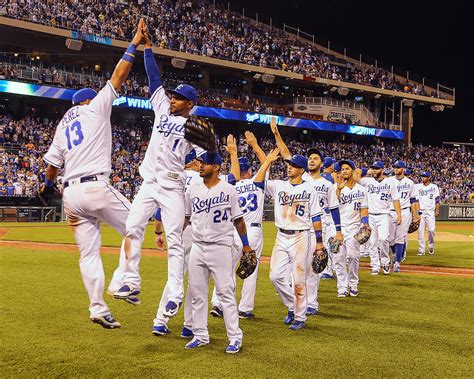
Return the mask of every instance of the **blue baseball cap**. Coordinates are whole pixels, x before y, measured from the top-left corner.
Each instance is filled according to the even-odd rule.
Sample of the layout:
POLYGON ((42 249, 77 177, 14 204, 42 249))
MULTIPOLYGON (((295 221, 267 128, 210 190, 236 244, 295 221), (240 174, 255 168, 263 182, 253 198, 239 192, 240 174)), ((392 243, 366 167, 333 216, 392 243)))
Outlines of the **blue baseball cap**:
POLYGON ((221 165, 222 163, 222 157, 217 153, 212 153, 206 152, 203 154, 198 158, 196 158, 205 164, 212 164, 221 165))
POLYGON ((412 169, 408 168, 407 167, 404 171, 404 174, 407 175, 412 175, 412 169))
POLYGON ((367 176, 368 170, 367 168, 362 168, 361 171, 361 177, 363 177, 367 176))
POLYGON ((238 160, 241 172, 245 172, 249 170, 251 166, 251 164, 248 158, 246 157, 240 157, 238 160))
POLYGON ((432 174, 428 171, 423 171, 425 172, 422 172, 420 176, 423 177, 430 177, 431 175, 432 174))
POLYGON ((185 156, 185 165, 189 164, 190 163, 194 160, 196 159, 196 152, 193 148, 193 150, 185 156))
POLYGON ((353 169, 355 169, 355 165, 353 161, 352 160, 346 159, 347 160, 342 160, 338 162, 339 167, 342 167, 343 164, 347 164, 348 165, 353 169))
POLYGON ((195 103, 197 102, 198 95, 197 92, 194 87, 191 86, 187 84, 179 84, 174 90, 170 90, 169 93, 174 93, 186 99, 195 103))
POLYGON ((334 164, 334 171, 337 172, 341 172, 341 167, 339 163, 337 162, 335 163, 334 164))
POLYGON ((328 168, 329 167, 335 163, 336 163, 335 159, 334 159, 331 157, 328 157, 324 158, 323 168, 324 166, 324 168, 328 168))
POLYGON ((406 168, 406 163, 404 161, 398 160, 394 163, 393 167, 396 168, 406 168))
POLYGON ((304 156, 296 154, 292 156, 291 159, 285 161, 292 164, 293 165, 306 170, 308 164, 308 160, 304 156))
POLYGON ((319 155, 322 161, 323 160, 325 159, 325 155, 322 152, 315 148, 310 148, 307 152, 308 159, 312 154, 314 154, 319 155))
POLYGON ((72 98, 72 103, 73 105, 77 105, 86 100, 90 99, 90 100, 94 99, 97 94, 97 92, 91 88, 84 88, 75 92, 72 98))
POLYGON ((371 166, 371 168, 382 169, 384 168, 384 163, 380 161, 375 161, 371 166))

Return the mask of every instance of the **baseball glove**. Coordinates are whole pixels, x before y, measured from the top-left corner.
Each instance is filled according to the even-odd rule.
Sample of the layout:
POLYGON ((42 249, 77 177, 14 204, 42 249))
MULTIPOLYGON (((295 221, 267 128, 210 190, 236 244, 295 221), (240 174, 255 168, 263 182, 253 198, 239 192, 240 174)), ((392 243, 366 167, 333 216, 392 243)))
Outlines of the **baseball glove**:
POLYGON ((359 243, 360 244, 365 244, 369 239, 371 235, 371 231, 367 226, 363 226, 355 235, 354 237, 359 243))
POLYGON ((185 133, 184 135, 185 139, 211 153, 217 151, 216 139, 213 128, 212 124, 203 118, 195 116, 190 116, 185 125, 185 133))
POLYGON ((328 241, 329 247, 329 252, 335 254, 339 253, 341 242, 335 238, 334 237, 330 237, 328 241))
POLYGON ((52 187, 46 187, 44 183, 41 188, 37 193, 35 197, 38 202, 41 206, 46 207, 51 206, 53 201, 62 197, 60 192, 57 186, 55 185, 52 187))
POLYGON ((418 230, 420 225, 420 220, 416 221, 412 221, 408 229, 408 233, 412 233, 418 230))
POLYGON ((328 254, 327 249, 323 247, 323 248, 318 250, 318 248, 313 254, 313 258, 312 265, 313 271, 317 274, 321 273, 326 267, 328 263, 328 254))
POLYGON ((251 249, 248 253, 243 252, 241 257, 239 266, 237 269, 237 274, 241 279, 245 279, 252 275, 256 268, 258 262, 255 251, 251 249))

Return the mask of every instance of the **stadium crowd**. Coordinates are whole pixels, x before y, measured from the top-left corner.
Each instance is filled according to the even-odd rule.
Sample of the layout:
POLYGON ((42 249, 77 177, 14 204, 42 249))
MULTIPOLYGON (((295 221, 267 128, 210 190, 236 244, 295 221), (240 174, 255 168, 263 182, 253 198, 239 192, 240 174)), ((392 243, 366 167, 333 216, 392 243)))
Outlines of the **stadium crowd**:
MULTIPOLYGON (((441 192, 441 201, 445 203, 468 202, 470 193, 474 191, 471 172, 472 154, 469 149, 459 148, 435 147, 416 145, 409 149, 403 144, 378 141, 369 145, 338 142, 306 142, 298 141, 294 138, 287 138, 290 151, 303 153, 311 146, 315 146, 325 153, 337 159, 348 158, 354 159, 359 167, 368 167, 376 159, 383 160, 389 168, 396 159, 404 159, 413 170, 415 183, 418 179, 417 174, 426 170, 431 171, 433 182, 439 185, 441 192)), ((0 196, 30 196, 35 193, 44 177, 44 166, 42 158, 48 148, 55 131, 57 120, 42 119, 28 116, 18 120, 6 115, 0 117, 0 196)), ((113 126, 113 150, 111 183, 131 200, 138 190, 141 182, 138 168, 143 159, 151 132, 150 125, 139 125, 135 123, 128 125, 113 126)), ((253 163, 254 170, 258 169, 257 159, 242 136, 237 136, 239 156, 248 156, 253 163)), ((258 140, 264 151, 269 152, 274 146, 274 141, 269 128, 265 128, 265 132, 258 130, 258 140)), ((271 178, 283 178, 286 173, 282 160, 272 166, 271 178)), ((228 166, 224 135, 220 135, 220 148, 228 166)))
MULTIPOLYGON (((384 69, 366 65, 355 65, 346 61, 335 64, 334 58, 316 49, 307 42, 303 42, 279 29, 260 24, 202 0, 191 1, 187 0, 139 1, 114 1, 94 0, 53 2, 44 0, 39 1, 25 0, 8 0, 0 3, 0 15, 56 27, 71 29, 92 35, 129 40, 139 17, 145 17, 154 38, 154 44, 160 47, 194 54, 298 73, 311 77, 326 78, 421 95, 427 95, 423 86, 408 80, 399 81, 390 73, 384 69)), ((433 93, 432 96, 445 97, 442 93, 433 93)))

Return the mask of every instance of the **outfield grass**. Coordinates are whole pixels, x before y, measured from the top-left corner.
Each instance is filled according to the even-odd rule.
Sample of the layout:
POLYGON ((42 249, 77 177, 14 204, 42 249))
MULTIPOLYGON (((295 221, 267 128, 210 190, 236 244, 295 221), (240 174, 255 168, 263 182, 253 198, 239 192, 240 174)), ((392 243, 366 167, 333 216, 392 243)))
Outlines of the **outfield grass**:
MULTIPOLYGON (((26 249, 1 252, 1 283, 4 289, 0 317, 2 328, 1 377, 20 376, 119 376, 268 377, 376 376, 395 377, 446 376, 472 376, 474 357, 472 310, 474 299, 471 279, 406 274, 374 277, 361 271, 360 298, 337 299, 334 281, 322 281, 320 292, 320 315, 310 318, 307 330, 291 332, 281 323, 285 311, 268 278, 268 265, 261 265, 256 302, 256 320, 240 322, 244 333, 244 348, 239 356, 229 356, 224 353, 226 338, 222 320, 210 318, 211 345, 195 351, 184 350, 185 340, 179 338, 182 314, 170 322, 171 335, 157 338, 150 333, 156 305, 165 281, 166 259, 156 257, 142 257, 143 286, 142 305, 136 307, 108 298, 108 302, 115 316, 125 326, 120 330, 106 330, 88 321, 87 298, 79 273, 77 253, 26 249)), ((108 279, 117 262, 117 256, 105 254, 103 258, 108 279)))
MULTIPOLYGON (((416 256, 418 250, 416 241, 409 241, 407 258, 405 263, 409 264, 465 268, 474 268, 474 250, 472 242, 436 242, 436 254, 433 256, 424 256, 420 257, 416 256)), ((75 244, 73 235, 69 227, 66 223, 1 223, 0 227, 12 227, 3 237, 3 239, 23 241, 62 243, 75 244)), ((463 232, 463 235, 474 234, 474 223, 441 222, 437 224, 437 231, 448 231, 452 233, 463 232), (466 225, 471 226, 473 230, 465 227, 466 225), (460 228, 453 229, 456 225, 460 228)), ((263 255, 270 257, 276 234, 276 230, 272 222, 264 222, 264 242, 263 255)), ((104 246, 120 246, 121 240, 121 236, 106 224, 102 228, 102 240, 104 246)), ((147 248, 154 248, 154 239, 153 226, 151 223, 148 227, 143 246, 147 248)), ((363 259, 363 261, 368 261, 368 259, 363 259)))

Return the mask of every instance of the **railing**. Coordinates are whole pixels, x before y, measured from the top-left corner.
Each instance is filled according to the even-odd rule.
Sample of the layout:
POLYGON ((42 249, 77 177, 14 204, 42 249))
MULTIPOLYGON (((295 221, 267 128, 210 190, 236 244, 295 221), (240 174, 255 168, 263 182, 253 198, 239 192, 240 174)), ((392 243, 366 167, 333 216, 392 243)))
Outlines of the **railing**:
POLYGON ((39 207, 17 206, 0 206, 0 222, 51 222, 56 221, 56 207, 39 207))

